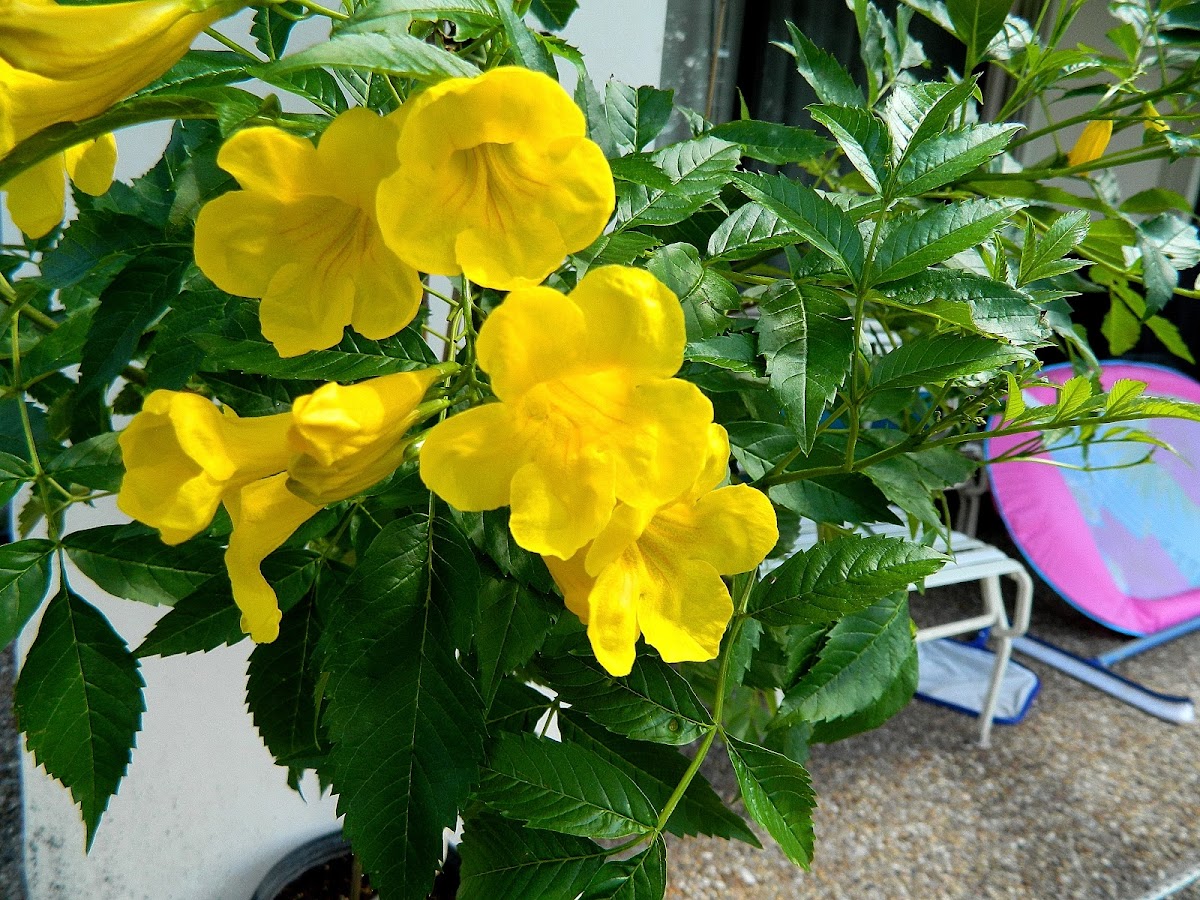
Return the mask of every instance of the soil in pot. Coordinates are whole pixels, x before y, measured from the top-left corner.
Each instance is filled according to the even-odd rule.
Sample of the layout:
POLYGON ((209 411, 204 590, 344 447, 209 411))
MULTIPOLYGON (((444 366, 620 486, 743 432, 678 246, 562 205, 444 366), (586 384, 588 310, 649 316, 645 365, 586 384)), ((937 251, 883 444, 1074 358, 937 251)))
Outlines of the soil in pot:
MULTIPOLYGON (((349 900, 352 871, 352 855, 348 852, 311 868, 289 883, 276 895, 278 900, 349 900)), ((428 896, 429 900, 453 900, 457 892, 459 881, 458 871, 460 863, 457 854, 452 851, 445 867, 438 875, 432 891, 428 896)), ((361 900, 375 900, 379 896, 370 886, 368 877, 364 876, 361 900)))

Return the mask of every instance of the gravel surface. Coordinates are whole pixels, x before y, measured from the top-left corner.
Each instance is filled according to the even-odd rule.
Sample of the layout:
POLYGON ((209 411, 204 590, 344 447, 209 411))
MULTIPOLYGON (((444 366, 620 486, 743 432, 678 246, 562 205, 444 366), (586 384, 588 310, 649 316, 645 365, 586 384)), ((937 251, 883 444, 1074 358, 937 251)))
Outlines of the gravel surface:
MULTIPOLYGON (((977 747, 977 719, 916 701, 879 730, 833 745, 815 747, 809 767, 819 799, 815 861, 808 874, 792 866, 760 828, 765 851, 713 838, 672 841, 668 898, 767 900, 905 898, 1018 898, 1135 900, 1200 863, 1200 726, 1178 726, 1159 721, 1037 663, 1020 659, 1042 678, 1042 691, 1022 724, 995 727, 990 751, 977 747)), ((1200 697, 1200 632, 1120 664, 1119 672, 1159 691, 1200 697)), ((1030 632, 1088 657, 1120 645, 1121 638, 1083 617, 1039 582, 1030 632)), ((979 604, 970 587, 955 587, 914 598, 913 611, 920 624, 950 620, 979 604)), ((717 789, 732 797, 737 791, 723 754, 712 753, 705 769, 717 789)), ((1173 896, 1200 898, 1200 885, 1193 884, 1173 896)), ((980 536, 1002 546, 1008 541, 1002 530, 980 536)))
POLYGON ((23 881, 22 812, 21 807, 19 745, 12 715, 12 692, 14 672, 14 656, 12 647, 0 650, 0 899, 5 900, 25 900, 23 881))

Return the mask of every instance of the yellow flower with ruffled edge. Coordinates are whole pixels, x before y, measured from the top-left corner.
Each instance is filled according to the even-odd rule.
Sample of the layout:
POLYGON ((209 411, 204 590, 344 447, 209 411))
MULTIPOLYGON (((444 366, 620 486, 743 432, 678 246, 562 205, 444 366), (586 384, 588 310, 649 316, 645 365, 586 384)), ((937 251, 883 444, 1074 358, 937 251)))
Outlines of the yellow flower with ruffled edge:
POLYGON ((734 607, 722 576, 753 570, 779 540, 773 505, 764 494, 745 485, 718 487, 728 474, 729 443, 725 430, 718 425, 711 425, 706 466, 689 490, 672 502, 652 510, 620 505, 597 538, 567 561, 545 556, 545 561, 570 610, 584 622, 596 659, 614 676, 628 675, 634 662, 636 641, 643 635, 667 663, 715 659, 734 607))
POLYGON ((65 209, 65 183, 68 178, 80 190, 92 196, 99 196, 107 192, 112 183, 117 156, 116 142, 110 133, 54 155, 27 169, 4 185, 9 211, 14 223, 29 238, 41 238, 62 221, 65 209))
POLYGON ((224 503, 233 525, 225 558, 235 601, 243 613, 242 628, 258 643, 274 641, 281 616, 275 594, 260 572, 261 562, 325 505, 348 498, 387 477, 399 466, 410 440, 404 434, 414 423, 446 406, 442 400, 420 405, 428 388, 448 372, 448 365, 384 376, 346 387, 331 383, 295 400, 291 412, 245 419, 221 411, 205 398, 185 392, 155 391, 119 438, 126 470, 117 506, 131 517, 158 529, 165 543, 178 545, 209 525, 219 504, 224 503))
POLYGON ((51 0, 0 0, 0 157, 29 136, 55 123, 80 121, 99 114, 160 76, 184 55, 197 35, 210 25, 247 4, 238 0, 142 0, 85 6, 57 4, 51 0))
POLYGON ((195 253, 198 266, 222 291, 260 300, 262 334, 286 357, 337 345, 347 324, 369 339, 381 339, 397 333, 415 317, 424 293, 418 274, 385 246, 375 219, 375 192, 381 179, 396 167, 397 115, 382 117, 360 107, 335 117, 315 147, 310 141, 269 126, 239 131, 221 147, 217 163, 236 178, 242 187, 204 205, 196 222, 195 253))
POLYGON ((567 93, 550 77, 521 68, 502 67, 473 78, 450 78, 431 87, 405 103, 397 172, 379 186, 379 218, 387 243, 402 258, 421 271, 445 275, 463 274, 478 284, 506 291, 539 284, 571 253, 590 245, 602 232, 615 206, 614 184, 608 163, 599 147, 586 137, 586 119, 567 93))
POLYGON ((655 508, 678 496, 693 483, 702 465, 713 405, 695 385, 672 377, 682 364, 685 336, 683 312, 675 295, 650 273, 614 265, 590 270, 568 297, 544 286, 513 291, 483 324, 476 344, 479 366, 490 375, 492 389, 501 402, 468 409, 432 427, 420 451, 420 473, 428 488, 462 511, 480 511, 511 504, 510 529, 517 543, 530 551, 568 559, 604 529, 618 501, 640 508, 655 508))
POLYGON ((1112 120, 1104 119, 1088 122, 1067 156, 1069 166, 1076 166, 1091 162, 1103 156, 1111 139, 1113 131, 1112 120))
POLYGON ((141 410, 118 437, 126 472, 117 499, 118 507, 129 516, 159 530, 164 542, 175 546, 207 528, 223 498, 242 485, 283 471, 292 455, 286 436, 293 422, 291 413, 244 419, 218 409, 208 399, 192 393, 158 390, 148 395, 141 410))

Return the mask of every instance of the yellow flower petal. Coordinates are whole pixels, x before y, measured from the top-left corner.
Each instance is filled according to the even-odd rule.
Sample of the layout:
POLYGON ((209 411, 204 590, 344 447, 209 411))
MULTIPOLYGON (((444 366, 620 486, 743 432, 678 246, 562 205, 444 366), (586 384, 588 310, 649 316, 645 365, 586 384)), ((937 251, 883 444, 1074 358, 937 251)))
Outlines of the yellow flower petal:
POLYGON ((588 574, 584 566, 584 553, 579 553, 567 561, 551 556, 544 557, 544 561, 554 580, 562 592, 566 607, 577 616, 585 626, 589 621, 589 596, 596 579, 588 574))
POLYGON ((327 504, 355 495, 387 477, 401 464, 408 442, 404 435, 417 419, 417 408, 428 388, 442 375, 437 369, 384 376, 349 386, 328 383, 313 393, 296 399, 293 404, 293 421, 288 440, 299 455, 289 466, 290 489, 314 503, 327 504))
POLYGON ((607 671, 618 677, 629 674, 635 659, 635 645, 640 634, 639 621, 639 604, 645 569, 622 559, 607 567, 597 579, 588 599, 589 616, 587 633, 596 658, 607 671))
POLYGON ((589 546, 584 553, 576 555, 584 558, 586 573, 593 578, 623 554, 629 546, 638 540, 653 517, 655 511, 618 504, 606 526, 589 546))
POLYGON ((201 30, 246 4, 224 0, 144 0, 84 6, 55 4, 44 0, 6 0, 0 7, 0 96, 6 98, 0 108, 0 157, 15 143, 52 124, 85 119, 103 112, 112 104, 144 86, 179 61, 201 30))
POLYGON ((197 265, 222 291, 262 300, 260 311, 263 333, 283 357, 337 345, 347 324, 373 340, 391 336, 413 321, 425 292, 417 273, 385 246, 375 219, 375 193, 380 180, 396 167, 397 119, 356 108, 340 115, 328 126, 318 146, 274 128, 254 128, 238 133, 223 147, 217 162, 237 177, 243 189, 221 196, 205 206, 198 217, 195 236, 197 265))
POLYGON ((66 170, 70 179, 78 189, 92 196, 100 196, 107 192, 112 184, 117 157, 117 147, 114 136, 110 133, 70 148, 65 153, 66 170))
POLYGON ((1170 127, 1160 116, 1159 112, 1153 103, 1146 100, 1143 104, 1143 113, 1146 117, 1144 121, 1144 126, 1145 130, 1160 133, 1170 132, 1170 127))
POLYGON ((287 475, 280 474, 247 484, 225 498, 225 503, 233 525, 225 558, 235 601, 242 612, 241 627, 257 644, 276 640, 281 614, 276 595, 260 572, 261 561, 285 543, 298 527, 321 509, 292 494, 286 487, 287 475))
MULTIPOLYGON (((663 577, 643 580, 638 612, 638 621, 646 641, 656 648, 665 662, 701 661, 716 658, 724 632, 733 612, 733 606, 728 590, 715 569, 703 562, 685 560, 659 571, 663 577)), ((647 558, 646 569, 653 571, 657 560, 647 558)))
POLYGON ((489 404, 464 411, 439 423, 429 431, 420 452, 420 472, 422 480, 429 489, 461 511, 480 511, 498 508, 510 502, 510 483, 518 468, 526 462, 523 451, 516 442, 511 410, 504 404, 489 404))
POLYGON ((196 394, 155 390, 119 438, 126 473, 117 500, 119 508, 128 515, 159 530, 165 543, 177 544, 190 538, 209 525, 222 498, 242 484, 283 470, 291 454, 285 440, 291 414, 244 419, 223 415, 212 403, 196 394))
POLYGON ((613 512, 615 500, 611 460, 595 451, 576 454, 568 452, 561 461, 543 460, 521 466, 512 477, 510 530, 517 544, 533 552, 568 559, 604 528, 613 512))
POLYGON ((464 272, 475 282, 507 291, 538 284, 560 264, 566 254, 587 247, 602 231, 615 205, 612 175, 600 149, 586 138, 586 121, 567 93, 548 76, 518 68, 498 68, 477 77, 444 80, 406 103, 399 146, 399 169, 379 187, 379 216, 388 245, 405 261, 424 272, 452 275, 464 272))
POLYGON ((588 361, 598 367, 620 366, 637 372, 647 377, 670 378, 683 364, 683 349, 686 343, 685 321, 678 297, 648 271, 620 266, 607 266, 589 270, 569 297, 582 311, 587 323, 589 341, 587 349, 588 361))
POLYGON ((730 575, 751 570, 761 563, 778 541, 776 517, 772 504, 763 493, 745 485, 735 485, 709 492, 694 503, 677 503, 659 510, 643 541, 648 547, 651 543, 663 554, 677 553, 685 546, 687 558, 705 561, 721 574, 730 575))
POLYGON ((574 370, 585 341, 585 320, 578 307, 553 289, 536 287, 515 291, 488 317, 476 344, 479 363, 489 375, 493 391, 503 400, 515 400, 533 387, 574 370))
POLYGON ((7 197, 7 206, 14 223, 23 234, 35 239, 46 235, 62 221, 64 215, 65 197, 65 162, 62 154, 55 154, 21 173, 7 183, 4 187, 7 197))
POLYGON ((1078 166, 1098 159, 1105 153, 1113 132, 1113 120, 1105 119, 1089 121, 1085 126, 1075 144, 1069 152, 1067 157, 1069 166, 1078 166))
POLYGON ((709 426, 708 435, 708 444, 705 457, 704 467, 687 495, 688 499, 697 499, 721 485, 729 476, 729 466, 730 446, 727 431, 720 425, 715 423, 709 426))

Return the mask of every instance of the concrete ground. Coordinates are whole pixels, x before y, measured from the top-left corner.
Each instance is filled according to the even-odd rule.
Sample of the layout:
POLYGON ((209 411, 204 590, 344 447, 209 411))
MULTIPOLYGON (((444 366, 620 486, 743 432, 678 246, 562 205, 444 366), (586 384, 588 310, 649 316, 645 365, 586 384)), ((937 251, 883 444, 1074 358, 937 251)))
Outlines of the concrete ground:
POLYGON ((12 648, 0 649, 0 900, 24 900, 22 843, 19 746, 12 715, 12 690, 14 674, 14 657, 12 648))

